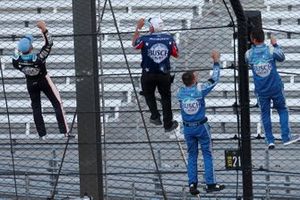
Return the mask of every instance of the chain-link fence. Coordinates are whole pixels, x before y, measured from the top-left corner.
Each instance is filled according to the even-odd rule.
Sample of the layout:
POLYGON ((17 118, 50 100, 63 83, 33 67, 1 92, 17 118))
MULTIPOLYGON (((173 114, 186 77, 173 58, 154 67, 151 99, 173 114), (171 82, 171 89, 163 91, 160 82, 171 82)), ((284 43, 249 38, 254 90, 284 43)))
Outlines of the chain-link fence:
MULTIPOLYGON (((225 151, 240 149, 240 126, 237 54, 237 30, 234 13, 228 0, 188 0, 184 1, 164 0, 139 1, 135 0, 97 0, 96 4, 97 10, 97 33, 99 56, 99 81, 102 157, 103 174, 94 174, 95 177, 103 175, 104 199, 241 199, 243 190, 242 175, 241 169, 226 169, 225 151), (194 197, 189 194, 186 170, 187 158, 187 150, 182 131, 182 125, 171 133, 165 133, 163 128, 149 123, 150 114, 144 98, 141 94, 141 52, 133 49, 131 42, 137 21, 142 17, 146 19, 158 16, 164 20, 164 32, 168 32, 174 37, 179 49, 179 58, 171 59, 172 73, 175 77, 172 87, 172 107, 175 120, 182 122, 176 97, 177 91, 182 84, 181 79, 182 72, 193 69, 199 73, 199 82, 204 82, 210 77, 212 69, 211 50, 216 49, 221 52, 221 80, 214 89, 206 98, 206 112, 211 128, 215 169, 218 182, 226 185, 226 189, 218 193, 206 193, 204 189, 203 166, 201 151, 198 158, 200 196, 194 197)), ((81 144, 77 136, 76 82, 85 77, 76 76, 74 50, 73 17, 73 0, 40 0, 14 1, 0 0, 1 18, 0 40, 1 66, 1 113, 0 120, 1 154, 0 199, 75 199, 80 197, 80 165, 78 148, 81 144), (36 54, 43 45, 43 38, 36 25, 37 20, 45 20, 49 31, 53 36, 54 44, 46 63, 48 72, 59 91, 71 133, 75 138, 65 138, 59 131, 53 107, 46 96, 42 94, 42 110, 47 131, 48 140, 40 140, 37 133, 24 74, 13 68, 12 57, 20 38, 29 33, 34 35, 33 47, 36 54)), ((255 199, 295 199, 299 198, 299 147, 296 143, 286 147, 277 140, 275 150, 268 151, 264 138, 264 132, 260 120, 260 113, 254 93, 252 75, 249 70, 250 90, 250 107, 252 146, 253 193, 255 199)), ((293 134, 299 132, 299 78, 297 71, 300 56, 298 47, 300 22, 299 1, 260 0, 246 1, 241 1, 245 10, 260 10, 262 15, 262 24, 267 37, 274 35, 286 54, 286 61, 277 65, 284 84, 287 104, 290 109, 290 126, 293 134)), ((272 109, 273 130, 276 138, 280 139, 279 118, 276 111, 272 109)), ((145 26, 141 34, 149 34, 145 26)), ((157 103, 160 107, 160 97, 157 92, 157 103)))

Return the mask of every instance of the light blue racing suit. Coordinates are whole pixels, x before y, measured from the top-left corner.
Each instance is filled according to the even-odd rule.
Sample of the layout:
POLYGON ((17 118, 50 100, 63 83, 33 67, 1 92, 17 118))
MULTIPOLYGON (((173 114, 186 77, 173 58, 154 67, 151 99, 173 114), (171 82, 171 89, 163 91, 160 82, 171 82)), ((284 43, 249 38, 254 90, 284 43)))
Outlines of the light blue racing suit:
POLYGON ((276 61, 281 62, 285 60, 285 56, 283 52, 280 47, 276 43, 272 48, 264 44, 260 45, 253 45, 246 53, 246 61, 252 69, 255 88, 255 93, 257 97, 259 106, 261 110, 261 118, 265 132, 266 140, 267 144, 274 143, 274 137, 272 131, 272 127, 270 114, 271 106, 271 100, 273 101, 273 105, 276 109, 279 115, 281 128, 281 132, 282 142, 286 142, 290 140, 290 132, 288 114, 288 107, 287 109, 284 93, 284 85, 277 70, 276 61))
POLYGON ((188 150, 188 166, 187 168, 189 181, 189 185, 193 183, 197 185, 198 183, 198 170, 197 166, 198 150, 198 146, 200 143, 204 162, 206 184, 215 184, 216 182, 213 163, 212 147, 211 140, 211 136, 208 123, 205 114, 205 96, 212 90, 219 80, 220 74, 220 67, 219 63, 214 63, 213 68, 213 73, 210 79, 206 82, 202 84, 196 84, 190 87, 184 87, 180 88, 177 97, 180 103, 184 134, 188 150))

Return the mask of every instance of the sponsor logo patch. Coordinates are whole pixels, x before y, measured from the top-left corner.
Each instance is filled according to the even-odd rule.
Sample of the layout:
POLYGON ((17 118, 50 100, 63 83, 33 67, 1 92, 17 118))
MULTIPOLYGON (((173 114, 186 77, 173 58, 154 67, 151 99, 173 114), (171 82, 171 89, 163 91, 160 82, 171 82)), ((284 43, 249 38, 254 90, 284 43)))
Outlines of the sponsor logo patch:
POLYGON ((161 43, 156 43, 158 44, 154 44, 148 51, 148 55, 154 62, 159 64, 160 63, 165 59, 168 57, 169 50, 168 49, 166 45, 161 43))
POLYGON ((198 101, 195 99, 184 99, 182 102, 182 107, 185 113, 190 114, 188 115, 192 115, 196 114, 199 110, 200 109, 200 105, 199 101, 198 101))
POLYGON ((272 67, 270 63, 268 62, 262 62, 254 64, 253 69, 256 74, 261 77, 267 77, 270 73, 272 69, 272 67))

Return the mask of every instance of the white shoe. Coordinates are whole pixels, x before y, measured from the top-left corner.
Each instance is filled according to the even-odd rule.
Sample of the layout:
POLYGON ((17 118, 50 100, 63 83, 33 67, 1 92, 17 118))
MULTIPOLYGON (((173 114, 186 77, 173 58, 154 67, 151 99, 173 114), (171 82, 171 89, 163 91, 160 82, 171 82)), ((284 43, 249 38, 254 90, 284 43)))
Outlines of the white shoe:
POLYGON ((282 143, 285 145, 288 145, 299 141, 300 140, 300 136, 298 135, 294 135, 296 136, 292 136, 290 140, 286 142, 282 143))
POLYGON ((275 148, 275 144, 273 143, 269 143, 268 145, 268 149, 274 149, 275 148))
POLYGON ((47 140, 47 136, 46 135, 38 138, 40 139, 38 140, 45 141, 47 140))
POLYGON ((68 133, 64 135, 66 139, 67 138, 71 139, 75 138, 75 135, 72 135, 68 133))

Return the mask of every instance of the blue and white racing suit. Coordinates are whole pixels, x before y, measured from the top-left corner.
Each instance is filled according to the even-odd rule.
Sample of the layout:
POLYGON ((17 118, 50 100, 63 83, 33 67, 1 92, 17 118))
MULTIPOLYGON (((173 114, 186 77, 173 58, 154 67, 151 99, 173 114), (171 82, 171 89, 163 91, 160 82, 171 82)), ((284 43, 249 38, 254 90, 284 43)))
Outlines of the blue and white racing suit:
POLYGON ((252 69, 255 88, 255 93, 257 97, 259 106, 261 110, 261 118, 265 132, 266 140, 267 144, 274 143, 274 137, 272 131, 272 127, 270 113, 271 105, 271 100, 273 101, 273 105, 276 109, 279 115, 281 128, 281 132, 282 142, 286 142, 290 140, 290 132, 288 114, 288 107, 287 109, 284 93, 284 85, 277 70, 276 61, 281 62, 285 60, 285 56, 283 52, 280 47, 276 44, 272 47, 270 47, 265 44, 259 45, 253 45, 246 53, 246 61, 252 69))
POLYGON ((198 183, 198 171, 197 166, 198 150, 198 146, 200 142, 204 163, 206 184, 216 184, 215 172, 214 171, 213 160, 211 138, 210 130, 205 113, 205 96, 212 90, 219 80, 220 74, 220 67, 219 63, 214 63, 213 68, 213 73, 210 79, 206 82, 202 84, 196 84, 190 87, 181 87, 178 93, 177 97, 180 103, 181 111, 182 118, 184 127, 184 134, 188 150, 188 169, 187 167, 189 181, 189 185, 193 183, 197 185, 198 183))

